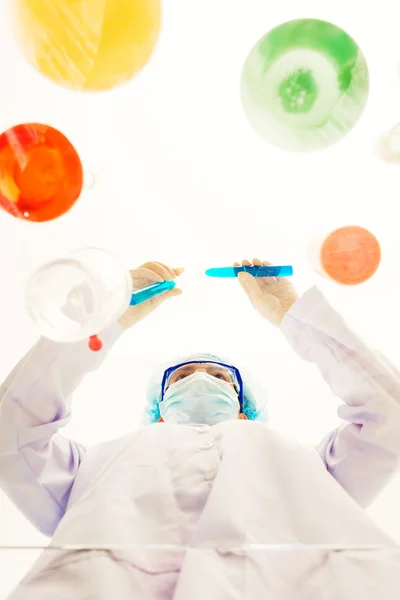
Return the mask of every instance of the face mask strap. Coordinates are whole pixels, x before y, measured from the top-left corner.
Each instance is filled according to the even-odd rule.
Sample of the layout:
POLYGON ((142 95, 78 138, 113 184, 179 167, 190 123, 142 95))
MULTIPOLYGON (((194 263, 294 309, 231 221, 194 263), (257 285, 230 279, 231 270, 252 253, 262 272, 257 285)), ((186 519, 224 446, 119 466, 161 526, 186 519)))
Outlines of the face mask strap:
POLYGON ((202 364, 207 363, 216 364, 233 370, 236 376, 237 382, 239 386, 239 390, 236 389, 235 382, 233 382, 235 391, 238 393, 238 397, 241 409, 243 412, 243 384, 241 376, 239 370, 234 366, 223 363, 212 361, 202 360, 197 361, 187 361, 174 366, 167 369, 164 373, 161 385, 161 402, 163 401, 164 397, 166 383, 169 377, 172 373, 180 367, 189 364, 202 364))

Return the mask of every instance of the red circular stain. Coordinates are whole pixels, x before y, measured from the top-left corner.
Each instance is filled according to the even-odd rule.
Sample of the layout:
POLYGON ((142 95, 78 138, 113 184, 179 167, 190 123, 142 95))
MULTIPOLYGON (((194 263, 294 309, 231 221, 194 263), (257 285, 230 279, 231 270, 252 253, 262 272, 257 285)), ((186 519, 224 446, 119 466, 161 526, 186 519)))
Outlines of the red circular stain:
POLYGON ((0 206, 15 217, 38 222, 48 221, 58 218, 70 210, 80 196, 83 185, 83 170, 79 156, 69 140, 59 131, 49 126, 35 123, 17 125, 0 135, 0 206))

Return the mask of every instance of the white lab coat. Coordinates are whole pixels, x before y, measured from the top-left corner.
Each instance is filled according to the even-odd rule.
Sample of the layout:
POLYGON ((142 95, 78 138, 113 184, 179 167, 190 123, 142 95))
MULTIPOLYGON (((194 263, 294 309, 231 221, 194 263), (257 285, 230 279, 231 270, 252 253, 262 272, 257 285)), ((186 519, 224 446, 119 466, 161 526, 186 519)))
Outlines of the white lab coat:
POLYGON ((352 600, 356 597, 365 600, 398 600, 400 596, 400 547, 366 515, 364 510, 398 471, 400 451, 400 374, 379 354, 367 348, 314 286, 294 304, 281 325, 281 330, 299 356, 315 363, 332 390, 344 403, 338 413, 349 422, 327 436, 316 450, 284 438, 262 423, 239 420, 225 422, 214 426, 188 426, 158 423, 141 428, 119 439, 88 448, 65 438, 58 431, 70 418, 72 392, 88 371, 97 368, 121 333, 117 324, 104 334, 105 349, 97 354, 89 352, 86 343, 64 346, 41 339, 3 385, 0 412, 0 486, 30 520, 45 534, 52 537, 51 546, 78 545, 101 548, 95 551, 45 551, 9 600, 119 599, 222 600, 352 600), (378 547, 360 550, 358 546, 378 547))

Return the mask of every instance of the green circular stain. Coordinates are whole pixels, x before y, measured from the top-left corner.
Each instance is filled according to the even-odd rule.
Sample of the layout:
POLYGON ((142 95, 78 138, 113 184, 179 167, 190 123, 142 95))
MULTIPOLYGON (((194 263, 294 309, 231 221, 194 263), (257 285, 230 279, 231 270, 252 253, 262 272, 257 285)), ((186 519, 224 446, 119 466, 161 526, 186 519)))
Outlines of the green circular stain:
POLYGON ((241 86, 242 104, 247 117, 254 128, 265 140, 285 150, 292 151, 306 151, 322 149, 339 141, 354 127, 366 106, 369 90, 369 76, 366 61, 356 42, 345 31, 330 23, 315 19, 300 19, 284 23, 271 30, 252 48, 243 68, 241 86))

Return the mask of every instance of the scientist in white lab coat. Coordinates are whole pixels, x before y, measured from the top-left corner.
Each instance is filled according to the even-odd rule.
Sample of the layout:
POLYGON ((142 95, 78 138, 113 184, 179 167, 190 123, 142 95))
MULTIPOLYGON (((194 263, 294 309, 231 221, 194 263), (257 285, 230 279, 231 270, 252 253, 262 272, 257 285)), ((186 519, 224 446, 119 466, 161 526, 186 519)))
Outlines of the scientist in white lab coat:
MULTIPOLYGON (((257 397, 244 372, 234 364, 210 355, 197 355, 167 365, 148 389, 147 424, 119 439, 88 448, 63 436, 61 431, 71 418, 72 394, 87 373, 98 368, 121 333, 145 317, 166 300, 182 292, 178 289, 128 310, 103 336, 104 348, 98 353, 89 352, 86 342, 64 345, 41 339, 12 372, 0 390, 0 485, 9 498, 42 533, 52 538, 51 549, 45 551, 11 596, 10 600, 128 599, 219 600, 353 600, 400 599, 400 547, 370 519, 365 510, 398 472, 400 451, 400 373, 382 355, 368 348, 314 286, 299 299, 289 279, 256 279, 245 273, 238 278, 254 309, 279 329, 300 357, 315 364, 334 394, 344 402, 337 411, 344 423, 325 437, 317 448, 309 448, 280 436, 266 425, 262 397, 257 397), (79 552, 68 546, 81 545, 79 552)), ((131 272, 137 289, 157 280, 174 279, 183 272, 153 261, 131 272)), ((307 410, 307 399, 299 388, 297 401, 307 410)), ((116 393, 127 395, 128 391, 116 388, 116 393)))

